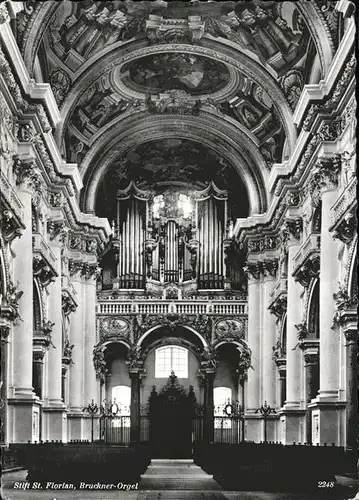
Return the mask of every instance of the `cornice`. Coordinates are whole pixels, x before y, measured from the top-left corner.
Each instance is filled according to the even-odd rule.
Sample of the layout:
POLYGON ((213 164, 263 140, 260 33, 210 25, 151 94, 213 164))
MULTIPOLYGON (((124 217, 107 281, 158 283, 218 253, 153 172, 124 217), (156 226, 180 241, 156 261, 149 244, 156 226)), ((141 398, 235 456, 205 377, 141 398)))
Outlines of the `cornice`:
POLYGON ((61 116, 50 85, 46 83, 37 83, 32 79, 30 78, 19 49, 8 22, 4 24, 0 25, 0 39, 4 44, 14 67, 23 92, 32 99, 43 100, 45 104, 53 126, 55 127, 61 122, 61 116))
POLYGON ((305 113, 311 101, 321 101, 330 93, 338 77, 338 73, 343 66, 343 60, 345 62, 355 43, 355 35, 356 29, 354 21, 349 26, 345 33, 343 38, 340 43, 339 47, 334 56, 329 70, 325 80, 321 80, 318 84, 305 85, 293 116, 294 123, 298 125, 302 122, 305 113))

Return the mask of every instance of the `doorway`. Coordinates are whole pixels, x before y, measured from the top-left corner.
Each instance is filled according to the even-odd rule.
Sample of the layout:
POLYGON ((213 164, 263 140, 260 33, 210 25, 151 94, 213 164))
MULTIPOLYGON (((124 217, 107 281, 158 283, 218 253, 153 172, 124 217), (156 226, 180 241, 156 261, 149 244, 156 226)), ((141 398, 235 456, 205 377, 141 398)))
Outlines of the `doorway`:
POLYGON ((167 383, 158 394, 154 388, 151 394, 149 404, 150 430, 150 438, 153 458, 189 458, 192 454, 192 422, 196 400, 192 386, 187 392, 179 383, 176 375, 172 372, 167 383))

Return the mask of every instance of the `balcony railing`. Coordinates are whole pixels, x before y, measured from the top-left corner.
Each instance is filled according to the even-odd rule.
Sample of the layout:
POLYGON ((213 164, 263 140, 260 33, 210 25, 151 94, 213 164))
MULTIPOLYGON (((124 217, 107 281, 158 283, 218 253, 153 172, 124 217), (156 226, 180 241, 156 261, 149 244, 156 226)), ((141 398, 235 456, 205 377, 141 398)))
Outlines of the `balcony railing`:
POLYGON ((112 299, 104 301, 100 299, 97 306, 97 314, 108 315, 148 314, 155 315, 161 314, 165 315, 170 314, 201 315, 203 314, 220 315, 232 316, 231 315, 247 315, 247 304, 245 301, 221 300, 214 300, 210 301, 204 300, 179 300, 175 301, 157 300, 152 300, 136 301, 112 299))
POLYGON ((318 253, 320 250, 320 235, 316 234, 311 234, 303 243, 294 258, 295 267, 299 266, 309 255, 317 251, 318 253))
POLYGON ((332 226, 336 225, 347 211, 351 209, 354 204, 356 200, 356 194, 357 180, 355 176, 347 186, 331 209, 331 220, 332 226))

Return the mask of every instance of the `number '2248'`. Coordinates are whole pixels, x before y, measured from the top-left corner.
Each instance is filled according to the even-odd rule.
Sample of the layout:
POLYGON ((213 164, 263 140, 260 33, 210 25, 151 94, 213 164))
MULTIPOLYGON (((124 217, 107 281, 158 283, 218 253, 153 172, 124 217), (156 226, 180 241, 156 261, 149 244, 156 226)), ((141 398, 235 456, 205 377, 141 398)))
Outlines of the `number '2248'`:
POLYGON ((317 486, 319 488, 333 488, 335 485, 334 481, 318 481, 317 486))

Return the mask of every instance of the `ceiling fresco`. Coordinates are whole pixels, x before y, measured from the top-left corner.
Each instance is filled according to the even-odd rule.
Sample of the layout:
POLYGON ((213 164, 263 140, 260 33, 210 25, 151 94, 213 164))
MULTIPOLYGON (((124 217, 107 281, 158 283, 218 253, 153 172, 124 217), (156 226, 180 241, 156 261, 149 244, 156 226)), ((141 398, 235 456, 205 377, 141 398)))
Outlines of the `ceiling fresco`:
POLYGON ((242 181, 236 169, 215 151, 198 142, 185 139, 174 138, 146 142, 132 149, 125 155, 117 160, 108 171, 103 182, 103 188, 98 197, 98 210, 106 210, 106 204, 104 193, 110 198, 116 190, 125 188, 131 180, 135 181, 139 186, 145 189, 158 189, 164 186, 170 186, 177 182, 193 188, 204 187, 209 181, 213 181, 220 188, 228 191, 233 218, 247 215, 248 205, 248 198, 242 181))
POLYGON ((124 84, 144 93, 158 93, 169 90, 182 90, 194 95, 199 95, 213 93, 225 87, 229 82, 230 74, 225 65, 209 58, 187 53, 168 53, 145 56, 125 65, 121 70, 120 76, 124 84))
MULTIPOLYGON (((184 121, 190 125, 184 136, 195 137, 196 119, 208 124, 214 117, 230 137, 238 137, 238 148, 244 152, 243 160, 253 182, 250 192, 257 189, 266 191, 263 182, 274 164, 287 160, 295 143, 297 132, 292 117, 305 83, 319 83, 326 66, 318 35, 312 26, 321 24, 321 31, 335 47, 338 20, 333 15, 328 0, 321 0, 326 8, 321 10, 319 1, 305 2, 261 0, 217 2, 213 1, 135 1, 131 0, 44 2, 28 0, 18 15, 16 32, 17 40, 31 75, 40 81, 50 83, 62 117, 57 132, 57 138, 63 157, 69 162, 78 164, 84 183, 84 194, 101 166, 96 163, 98 157, 107 166, 108 144, 117 149, 116 138, 125 136, 129 127, 146 127, 148 123, 168 123, 173 114, 174 137, 180 137, 184 121)), ((159 140, 137 146, 110 168, 102 183, 103 199, 119 185, 133 179, 151 185, 167 182, 183 181, 193 185, 213 181, 221 188, 228 189, 236 215, 245 213, 238 199, 249 200, 238 173, 212 150, 198 144, 177 139, 179 144, 159 140)))

